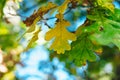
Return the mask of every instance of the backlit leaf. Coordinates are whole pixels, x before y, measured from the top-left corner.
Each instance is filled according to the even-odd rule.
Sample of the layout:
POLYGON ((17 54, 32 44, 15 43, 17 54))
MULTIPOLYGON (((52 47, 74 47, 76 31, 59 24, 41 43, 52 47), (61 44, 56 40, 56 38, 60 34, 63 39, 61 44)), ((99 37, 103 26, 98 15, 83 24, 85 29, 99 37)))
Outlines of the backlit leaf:
POLYGON ((66 27, 70 26, 70 22, 67 21, 63 19, 63 15, 61 14, 57 14, 56 17, 57 17, 59 21, 56 23, 55 28, 47 32, 45 38, 47 41, 52 40, 50 39, 54 38, 54 40, 51 46, 50 45, 50 49, 52 49, 56 51, 57 51, 58 54, 66 52, 64 51, 66 50, 70 50, 71 48, 69 42, 68 44, 68 40, 70 40, 75 41, 76 39, 75 35, 74 34, 69 32, 70 31, 67 31, 66 27))
POLYGON ((70 2, 71 3, 73 4, 71 5, 75 5, 73 6, 74 8, 77 3, 80 3, 80 0, 65 0, 63 4, 62 5, 58 7, 58 12, 61 14, 63 14, 67 8, 70 2))
POLYGON ((99 5, 110 10, 112 12, 114 12, 114 8, 115 8, 113 4, 112 3, 113 0, 97 0, 98 5, 99 5))
POLYGON ((25 51, 29 49, 31 47, 32 43, 36 41, 37 39, 38 41, 38 35, 41 30, 41 28, 39 28, 33 35, 33 36, 29 42, 25 50, 25 51))
POLYGON ((99 44, 104 45, 108 45, 112 43, 115 44, 120 50, 120 29, 116 28, 110 24, 106 23, 104 23, 103 27, 103 31, 99 31, 99 32, 93 34, 91 37, 92 40, 96 40, 99 44))
POLYGON ((59 13, 61 14, 65 13, 63 12, 67 9, 68 3, 69 5, 70 0, 65 0, 63 4, 58 8, 59 13))
POLYGON ((94 51, 94 46, 90 39, 88 38, 88 34, 86 33, 84 33, 80 35, 75 42, 72 43, 72 46, 71 51, 69 51, 65 52, 69 55, 68 58, 72 61, 78 66, 80 66, 85 65, 87 61, 93 61, 97 60, 97 57, 94 51))

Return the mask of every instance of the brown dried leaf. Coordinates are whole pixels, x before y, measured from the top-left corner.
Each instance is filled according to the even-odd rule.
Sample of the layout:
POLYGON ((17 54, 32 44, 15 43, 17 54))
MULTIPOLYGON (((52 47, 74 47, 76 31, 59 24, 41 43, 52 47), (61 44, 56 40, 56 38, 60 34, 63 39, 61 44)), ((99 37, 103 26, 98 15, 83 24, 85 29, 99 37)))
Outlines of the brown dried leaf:
MULTIPOLYGON (((26 25, 27 26, 31 26, 36 18, 38 17, 41 17, 45 14, 50 10, 56 7, 57 7, 57 5, 51 2, 50 2, 45 6, 43 6, 38 9, 39 10, 35 12, 29 17, 24 21, 23 21, 26 25)), ((40 18, 40 19, 41 19, 42 18, 40 18)))

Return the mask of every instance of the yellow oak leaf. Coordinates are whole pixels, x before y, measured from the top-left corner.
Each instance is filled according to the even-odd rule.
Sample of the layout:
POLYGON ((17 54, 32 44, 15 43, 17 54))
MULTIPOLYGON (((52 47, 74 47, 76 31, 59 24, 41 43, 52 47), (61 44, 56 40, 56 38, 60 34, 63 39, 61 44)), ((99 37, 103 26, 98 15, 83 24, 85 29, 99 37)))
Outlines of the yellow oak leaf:
POLYGON ((59 7, 58 8, 58 12, 61 14, 63 14, 65 10, 66 10, 68 5, 70 2, 70 0, 65 0, 63 4, 59 7))
POLYGON ((112 12, 114 12, 114 8, 115 8, 112 2, 114 1, 112 0, 97 0, 98 5, 99 5, 110 10, 112 12))
POLYGON ((60 14, 64 14, 64 13, 68 6, 70 2, 71 4, 72 2, 72 6, 73 4, 75 8, 76 4, 82 2, 79 0, 64 0, 63 4, 62 4, 51 12, 51 14, 57 9, 60 14))
POLYGON ((56 18, 58 18, 58 22, 56 23, 55 28, 47 32, 45 36, 45 40, 49 41, 50 40, 53 38, 55 38, 51 46, 50 45, 50 49, 52 49, 56 51, 57 51, 58 54, 66 52, 64 51, 66 50, 70 50, 71 48, 70 43, 69 45, 68 40, 70 40, 75 41, 76 39, 76 38, 75 34, 69 32, 66 28, 66 27, 70 26, 70 22, 67 21, 63 19, 63 15, 62 14, 58 14, 57 13, 56 18))
POLYGON ((111 3, 104 3, 106 4, 102 6, 108 9, 112 12, 114 12, 114 8, 115 8, 113 4, 111 3))

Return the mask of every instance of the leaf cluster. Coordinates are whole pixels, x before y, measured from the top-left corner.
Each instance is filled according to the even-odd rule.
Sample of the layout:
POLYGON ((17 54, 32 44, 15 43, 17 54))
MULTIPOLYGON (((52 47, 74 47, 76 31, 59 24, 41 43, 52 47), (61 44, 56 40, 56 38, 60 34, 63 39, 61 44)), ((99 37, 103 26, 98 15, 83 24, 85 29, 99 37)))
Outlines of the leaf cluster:
MULTIPOLYGON (((25 32, 34 32, 36 27, 37 22, 44 20, 49 20, 55 18, 56 18, 55 25, 53 28, 49 27, 47 23, 45 21, 44 24, 45 24, 50 28, 48 32, 46 33, 45 38, 46 41, 50 41, 53 40, 51 45, 50 48, 50 49, 55 51, 59 54, 62 53, 66 53, 63 55, 68 57, 68 59, 66 60, 73 62, 74 62, 75 65, 81 66, 86 64, 86 62, 91 61, 96 61, 98 58, 97 54, 98 55, 102 53, 102 46, 107 45, 113 44, 117 46, 120 50, 120 22, 119 24, 120 18, 120 10, 115 8, 112 2, 114 1, 112 0, 94 0, 96 1, 90 0, 64 0, 64 2, 60 5, 58 5, 52 2, 48 2, 47 5, 41 7, 36 11, 29 17, 24 21, 23 22, 30 28, 25 32), (82 26, 78 26, 80 27, 73 33, 69 31, 68 32, 67 26, 68 28, 71 24, 69 21, 64 18, 64 15, 68 13, 67 10, 69 11, 69 10, 73 9, 83 6, 87 7, 86 12, 87 10, 87 16, 86 14, 87 19, 82 26), (56 11, 55 17, 48 18, 44 18, 45 13, 46 14, 49 14, 50 10, 52 14, 53 13, 56 11)), ((32 43, 38 39, 38 33, 41 31, 39 30, 34 33, 34 34, 28 45, 27 49, 29 48, 32 43)))

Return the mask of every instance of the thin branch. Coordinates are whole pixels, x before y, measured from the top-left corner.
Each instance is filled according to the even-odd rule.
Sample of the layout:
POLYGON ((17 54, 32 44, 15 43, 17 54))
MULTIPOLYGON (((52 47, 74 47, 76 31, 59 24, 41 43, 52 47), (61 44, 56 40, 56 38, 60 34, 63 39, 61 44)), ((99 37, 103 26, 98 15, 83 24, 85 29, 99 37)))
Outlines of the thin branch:
POLYGON ((68 11, 65 12, 64 15, 68 14, 73 8, 72 7, 68 7, 68 11))
MULTIPOLYGON (((63 15, 65 15, 69 13, 72 9, 72 7, 68 7, 69 10, 64 13, 63 15)), ((49 17, 51 18, 42 19, 45 20, 55 19, 57 17, 49 17)))
POLYGON ((51 26, 49 26, 47 22, 44 22, 45 25, 49 28, 51 28, 51 26))

